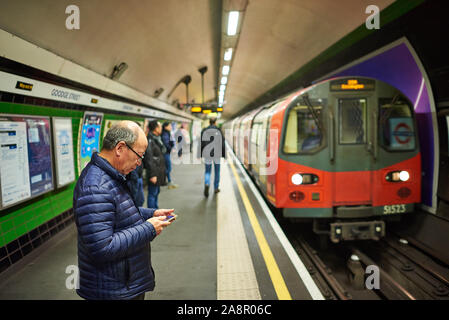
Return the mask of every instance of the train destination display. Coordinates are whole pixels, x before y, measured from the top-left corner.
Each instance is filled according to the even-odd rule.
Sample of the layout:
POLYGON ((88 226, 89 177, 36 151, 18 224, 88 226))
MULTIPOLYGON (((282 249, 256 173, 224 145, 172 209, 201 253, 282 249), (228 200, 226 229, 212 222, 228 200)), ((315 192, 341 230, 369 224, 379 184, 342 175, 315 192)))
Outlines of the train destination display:
POLYGON ((71 118, 58 118, 54 117, 53 120, 54 147, 56 167, 56 183, 57 187, 61 187, 75 181, 74 159, 72 133, 72 122, 71 118))

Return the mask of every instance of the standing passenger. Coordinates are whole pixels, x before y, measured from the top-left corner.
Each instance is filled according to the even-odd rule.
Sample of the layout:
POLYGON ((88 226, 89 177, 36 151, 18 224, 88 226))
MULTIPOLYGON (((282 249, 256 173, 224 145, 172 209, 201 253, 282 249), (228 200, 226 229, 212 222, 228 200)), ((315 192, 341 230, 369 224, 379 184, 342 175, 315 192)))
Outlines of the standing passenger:
MULTIPOLYGON (((161 137, 163 143, 166 148, 166 152, 164 154, 165 161, 166 175, 169 189, 177 188, 178 186, 172 183, 170 173, 172 168, 171 163, 171 151, 175 144, 173 140, 171 138, 171 130, 172 128, 170 123, 168 122, 164 122, 162 126, 162 133, 161 137)), ((164 183, 160 185, 165 185, 165 183, 164 183)))
POLYGON ((162 126, 156 119, 149 122, 148 146, 146 151, 146 155, 144 159, 144 166, 147 171, 148 183, 148 199, 147 206, 150 208, 158 208, 158 196, 160 192, 160 187, 165 181, 166 177, 165 160, 164 156, 166 149, 161 140, 162 126))
POLYGON ((219 186, 220 174, 220 161, 221 157, 226 158, 225 151, 225 144, 222 132, 215 124, 216 122, 216 118, 210 118, 210 125, 206 128, 202 130, 201 135, 201 157, 204 158, 205 164, 205 185, 204 194, 207 198, 209 194, 209 189, 211 172, 212 162, 214 163, 214 192, 216 193, 220 192, 219 186))
POLYGON ((135 169, 142 161, 147 145, 144 133, 138 125, 130 121, 121 121, 110 129, 104 139, 101 152, 93 154, 91 160, 81 173, 74 190, 73 205, 75 220, 78 233, 78 251, 79 285, 77 292, 82 298, 100 300, 132 299, 143 300, 146 292, 155 289, 154 275, 151 265, 151 248, 150 243, 170 222, 162 221, 174 210, 137 208, 134 204, 127 189, 125 176, 135 169))
POLYGON ((143 177, 143 166, 141 163, 137 168, 129 173, 126 177, 128 188, 130 189, 131 195, 133 199, 136 206, 139 207, 143 205, 144 203, 143 177))

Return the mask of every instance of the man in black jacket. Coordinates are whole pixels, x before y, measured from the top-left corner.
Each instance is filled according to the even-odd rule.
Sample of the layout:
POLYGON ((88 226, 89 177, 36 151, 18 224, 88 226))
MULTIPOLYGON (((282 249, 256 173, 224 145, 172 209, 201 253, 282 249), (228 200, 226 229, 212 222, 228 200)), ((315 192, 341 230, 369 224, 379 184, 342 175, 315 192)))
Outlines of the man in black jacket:
POLYGON ((148 183, 148 199, 147 206, 150 208, 158 208, 158 196, 160 192, 160 187, 165 181, 166 177, 166 173, 164 153, 166 152, 166 148, 162 142, 160 136, 162 132, 162 128, 161 123, 156 120, 153 120, 149 122, 148 146, 144 160, 144 166, 147 171, 148 183))
POLYGON ((212 162, 214 165, 214 192, 216 193, 220 192, 219 186, 220 174, 220 161, 221 157, 226 158, 225 151, 225 144, 223 135, 220 129, 216 125, 216 118, 210 118, 210 125, 206 128, 202 130, 201 135, 201 157, 204 158, 205 164, 205 185, 204 194, 207 198, 209 194, 210 179, 212 167, 212 162))
MULTIPOLYGON (((171 136, 171 132, 172 128, 170 122, 165 122, 162 126, 162 130, 161 139, 163 143, 166 148, 166 151, 164 155, 165 161, 166 170, 167 184, 169 189, 173 189, 178 187, 178 185, 174 184, 171 179, 170 173, 172 169, 171 160, 171 151, 175 144, 174 140, 172 140, 171 136)), ((164 183, 160 185, 165 185, 165 183, 164 183)))

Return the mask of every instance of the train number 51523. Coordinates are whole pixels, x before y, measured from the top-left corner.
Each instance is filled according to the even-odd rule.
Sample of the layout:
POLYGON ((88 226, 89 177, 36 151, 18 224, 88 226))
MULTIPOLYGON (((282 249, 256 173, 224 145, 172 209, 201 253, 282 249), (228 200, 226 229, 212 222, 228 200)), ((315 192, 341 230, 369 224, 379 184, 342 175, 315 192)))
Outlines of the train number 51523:
POLYGON ((383 214, 389 214, 404 213, 406 210, 405 204, 402 204, 398 205, 387 205, 383 207, 383 214))

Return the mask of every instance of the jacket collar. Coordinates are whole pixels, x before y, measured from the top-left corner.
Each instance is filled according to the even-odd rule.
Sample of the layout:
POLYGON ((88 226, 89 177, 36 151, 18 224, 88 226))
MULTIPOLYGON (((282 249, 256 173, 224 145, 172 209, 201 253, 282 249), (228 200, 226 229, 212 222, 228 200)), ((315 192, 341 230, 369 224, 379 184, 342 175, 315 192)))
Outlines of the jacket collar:
POLYGON ((149 132, 149 137, 154 139, 157 140, 159 140, 157 139, 161 137, 160 136, 156 136, 156 135, 152 133, 154 132, 149 132))
POLYGON ((158 136, 154 135, 151 131, 149 134, 149 138, 154 140, 159 146, 160 147, 164 146, 163 145, 162 141, 161 136, 158 136))
POLYGON ((126 182, 126 177, 119 172, 119 171, 112 167, 112 165, 105 159, 100 156, 99 156, 97 152, 94 152, 92 156, 91 161, 93 164, 100 168, 104 171, 110 176, 114 179, 119 181, 122 182, 126 182))

